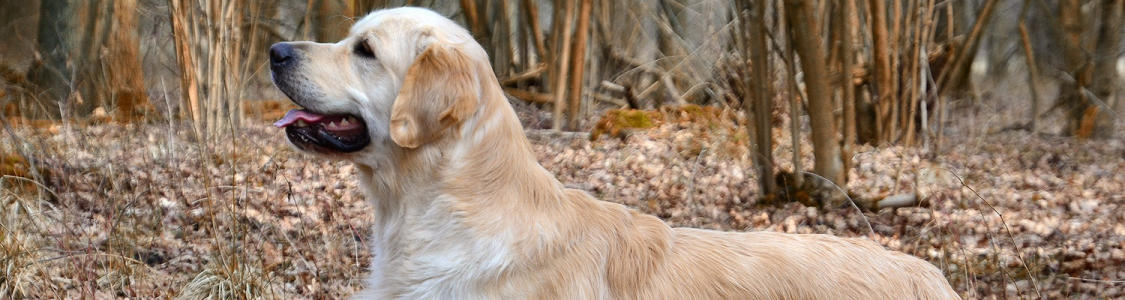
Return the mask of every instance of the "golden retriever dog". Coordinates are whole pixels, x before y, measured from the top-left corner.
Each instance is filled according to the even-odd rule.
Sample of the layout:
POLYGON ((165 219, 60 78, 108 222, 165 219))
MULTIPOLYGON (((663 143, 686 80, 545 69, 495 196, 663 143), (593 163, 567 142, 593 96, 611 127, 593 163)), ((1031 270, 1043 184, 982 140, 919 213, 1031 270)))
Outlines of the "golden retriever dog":
POLYGON ((357 298, 372 299, 958 299, 938 268, 918 258, 886 250, 870 240, 807 234, 785 234, 770 232, 726 232, 670 227, 657 218, 619 204, 597 200, 584 191, 568 189, 538 163, 515 112, 502 91, 484 50, 462 26, 432 11, 419 8, 399 8, 376 11, 353 24, 348 37, 336 43, 286 42, 271 46, 270 63, 274 84, 303 109, 293 110, 277 122, 295 148, 314 155, 353 162, 359 171, 359 182, 375 210, 371 248, 373 255, 366 289, 357 298))

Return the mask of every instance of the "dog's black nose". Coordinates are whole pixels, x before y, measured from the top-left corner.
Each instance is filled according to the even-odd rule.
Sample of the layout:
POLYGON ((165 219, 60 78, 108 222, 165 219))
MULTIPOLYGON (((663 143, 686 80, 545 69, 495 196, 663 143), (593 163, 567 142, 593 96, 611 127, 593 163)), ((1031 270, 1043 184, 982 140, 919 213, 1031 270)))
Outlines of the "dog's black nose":
POLYGON ((270 57, 270 61, 273 66, 283 66, 288 64, 293 61, 294 55, 295 57, 295 52, 291 44, 283 42, 272 44, 269 51, 270 57))

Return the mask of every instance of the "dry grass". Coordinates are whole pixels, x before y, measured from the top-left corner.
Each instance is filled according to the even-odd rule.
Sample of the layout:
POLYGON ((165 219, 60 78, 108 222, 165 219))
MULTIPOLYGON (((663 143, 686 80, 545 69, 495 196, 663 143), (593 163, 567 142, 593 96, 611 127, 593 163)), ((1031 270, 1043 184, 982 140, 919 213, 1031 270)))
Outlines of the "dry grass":
MULTIPOLYGON (((1000 119, 1026 115, 1008 107, 981 122, 975 115, 951 127, 947 150, 863 146, 856 149, 846 188, 862 200, 906 193, 917 195, 926 206, 858 213, 850 207, 810 207, 784 200, 766 205, 759 201, 747 151, 748 138, 736 111, 708 106, 678 106, 682 103, 722 103, 729 91, 715 84, 733 25, 728 2, 707 0, 691 6, 659 6, 650 1, 600 1, 594 9, 586 69, 584 115, 594 115, 610 105, 639 100, 641 108, 665 106, 658 111, 618 110, 600 122, 581 121, 612 137, 591 141, 557 135, 534 139, 540 161, 569 186, 657 215, 675 225, 728 230, 759 230, 865 236, 873 229, 875 240, 892 249, 923 257, 941 268, 956 289, 969 298, 1034 297, 1125 298, 1125 212, 1124 146, 1120 140, 1087 144, 1061 138, 985 133, 1000 119)), ((313 160, 288 149, 279 130, 263 126, 285 110, 275 102, 239 102, 261 62, 256 26, 235 18, 208 25, 205 17, 236 14, 258 19, 258 3, 213 2, 213 7, 171 0, 175 11, 162 26, 175 27, 180 61, 182 102, 178 122, 171 111, 160 123, 118 124, 101 116, 89 121, 10 120, 15 129, 0 136, 0 298, 316 298, 345 298, 361 287, 369 254, 364 243, 372 217, 354 181, 354 169, 347 163, 313 160), (187 34, 206 25, 217 38, 187 34), (261 117, 239 130, 243 115, 261 117)), ((510 84, 545 96, 548 82, 562 82, 550 56, 562 41, 533 41, 534 34, 523 31, 489 45, 501 78, 523 78, 510 84)), ((14 103, 29 103, 5 69, 7 85, 0 89, 4 115, 19 115, 14 103)), ((789 139, 785 115, 774 121, 775 158, 788 157, 795 143, 789 139)), ((519 107, 527 128, 548 128, 547 107, 519 107)), ((812 161, 810 144, 797 151, 804 161, 812 161)), ((777 171, 793 170, 789 159, 779 159, 777 171)), ((1005 99, 1001 105, 1020 105, 1025 99, 1005 99)), ((506 15, 516 16, 520 6, 508 6, 506 15)))
POLYGON ((34 227, 41 223, 40 213, 43 206, 28 197, 21 197, 15 191, 24 185, 13 185, 17 183, 23 183, 24 179, 6 175, 0 178, 0 206, 3 212, 0 216, 0 295, 10 295, 14 298, 22 298, 34 295, 41 295, 50 289, 42 283, 47 282, 43 275, 40 262, 43 258, 35 246, 40 242, 35 234, 34 227))
MULTIPOLYGON (((345 298, 361 287, 369 254, 364 242, 372 216, 354 181, 354 170, 348 163, 314 160, 289 150, 280 131, 259 124, 212 144, 189 140, 190 125, 128 124, 63 125, 57 132, 17 126, 16 133, 36 150, 47 184, 25 186, 29 180, 8 176, 3 179, 3 221, 0 233, 0 288, 6 294, 36 298, 115 297, 200 299, 205 298, 345 298)), ((590 191, 605 200, 623 203, 662 217, 674 225, 730 230, 769 230, 797 233, 829 233, 846 236, 869 236, 864 217, 872 223, 875 240, 890 248, 926 258, 943 269, 957 290, 970 297, 1034 296, 1036 283, 1046 297, 1120 297, 1125 260, 1120 191, 1125 182, 1125 161, 1111 155, 1125 150, 1120 141, 1095 146, 1028 138, 1015 134, 990 136, 987 143, 966 139, 934 161, 923 150, 899 147, 860 147, 848 187, 856 197, 872 199, 913 190, 924 199, 928 206, 859 213, 849 207, 808 207, 795 203, 759 205, 746 152, 723 148, 746 142, 741 130, 720 111, 701 115, 684 109, 664 111, 663 121, 653 128, 634 130, 623 138, 588 139, 555 137, 538 138, 533 141, 541 162, 567 185, 590 191), (947 169, 953 171, 981 196, 959 184, 947 169)), ((784 126, 777 127, 778 153, 790 152, 784 126)), ((13 153, 12 144, 5 143, 0 152, 13 153)), ((537 111, 520 107, 523 116, 537 111)))
POLYGON ((270 277, 264 276, 260 266, 251 265, 242 261, 236 256, 230 256, 229 261, 223 261, 210 265, 192 279, 181 291, 177 299, 267 299, 278 298, 270 281, 270 277))

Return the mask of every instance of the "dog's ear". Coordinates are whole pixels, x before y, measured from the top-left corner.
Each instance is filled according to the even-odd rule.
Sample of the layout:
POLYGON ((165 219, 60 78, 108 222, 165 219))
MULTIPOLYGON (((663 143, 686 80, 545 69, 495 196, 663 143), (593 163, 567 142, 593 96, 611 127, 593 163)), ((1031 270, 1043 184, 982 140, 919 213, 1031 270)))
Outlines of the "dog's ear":
POLYGON ((480 86, 473 61, 460 50, 440 42, 433 42, 417 57, 407 72, 402 87, 393 104, 391 113, 390 132, 391 139, 401 147, 415 148, 436 139, 447 129, 464 121, 474 113, 479 105, 480 86))

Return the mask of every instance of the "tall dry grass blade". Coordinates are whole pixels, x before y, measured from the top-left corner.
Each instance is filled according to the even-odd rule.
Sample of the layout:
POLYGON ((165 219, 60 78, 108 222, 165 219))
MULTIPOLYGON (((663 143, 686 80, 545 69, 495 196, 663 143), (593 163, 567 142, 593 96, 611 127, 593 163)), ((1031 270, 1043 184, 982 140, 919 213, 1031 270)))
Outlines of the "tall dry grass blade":
POLYGON ((251 76, 252 66, 257 64, 258 30, 257 22, 249 22, 245 20, 258 18, 261 12, 261 3, 253 2, 219 0, 196 3, 180 0, 170 0, 170 17, 172 21, 174 42, 180 74, 182 98, 181 117, 190 120, 195 134, 200 139, 210 141, 226 132, 239 128, 242 122, 243 106, 241 102, 245 87, 251 76))
POLYGON ((211 264, 198 274, 184 287, 176 298, 181 300, 198 299, 274 299, 278 296, 274 291, 267 276, 258 268, 238 259, 230 259, 226 261, 211 264))

